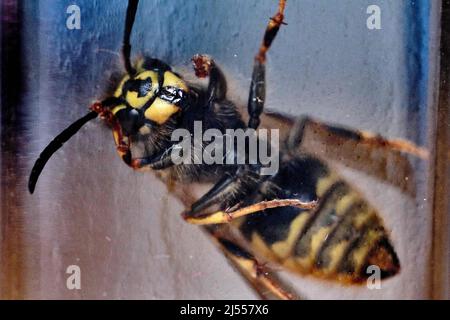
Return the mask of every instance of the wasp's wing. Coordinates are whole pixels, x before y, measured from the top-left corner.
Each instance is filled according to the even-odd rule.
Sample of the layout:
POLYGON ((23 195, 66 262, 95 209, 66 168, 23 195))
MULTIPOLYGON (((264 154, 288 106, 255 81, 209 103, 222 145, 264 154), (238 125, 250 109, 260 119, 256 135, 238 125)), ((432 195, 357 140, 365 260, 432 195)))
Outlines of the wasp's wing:
POLYGON ((279 113, 266 113, 263 118, 263 126, 271 128, 283 128, 280 134, 281 139, 288 139, 291 148, 295 148, 301 152, 308 153, 317 157, 327 162, 336 161, 345 165, 381 179, 397 187, 413 197, 416 192, 415 171, 411 163, 411 156, 421 159, 427 159, 428 155, 427 151, 405 140, 388 140, 379 136, 342 127, 330 125, 306 118, 294 121, 279 113))

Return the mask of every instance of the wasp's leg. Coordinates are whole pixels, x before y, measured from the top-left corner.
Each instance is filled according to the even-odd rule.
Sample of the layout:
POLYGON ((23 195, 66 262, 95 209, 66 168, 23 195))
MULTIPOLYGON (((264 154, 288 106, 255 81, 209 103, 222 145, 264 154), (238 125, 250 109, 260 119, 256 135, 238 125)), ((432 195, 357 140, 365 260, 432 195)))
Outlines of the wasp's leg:
POLYGON ((285 206, 296 206, 307 209, 313 208, 315 202, 304 203, 296 199, 278 199, 270 201, 265 201, 236 210, 229 210, 225 208, 235 208, 250 195, 259 189, 261 184, 266 180, 266 177, 260 175, 258 168, 255 166, 239 166, 233 175, 225 174, 211 189, 192 205, 190 211, 183 212, 183 216, 188 222, 196 224, 211 224, 228 223, 233 219, 269 208, 285 206), (215 206, 219 206, 219 210, 214 210, 209 213, 205 211, 215 206))
POLYGON ((123 161, 134 170, 148 169, 159 170, 165 169, 174 165, 171 156, 170 152, 165 153, 157 157, 153 157, 133 158, 130 146, 130 141, 129 137, 123 135, 120 125, 113 125, 113 134, 116 145, 116 148, 119 154, 123 161))
POLYGON ((263 110, 265 101, 265 72, 266 54, 269 49, 279 30, 283 23, 286 0, 280 0, 277 14, 271 18, 264 34, 263 41, 255 58, 250 89, 248 104, 248 111, 249 117, 248 128, 257 129, 260 123, 260 116, 263 110))
POLYGON ((131 167, 135 170, 148 168, 154 170, 160 170, 168 168, 174 165, 170 153, 167 153, 155 159, 154 157, 137 158, 133 158, 131 161, 131 167))
POLYGON ((219 235, 211 229, 205 228, 206 232, 212 237, 214 241, 219 247, 226 257, 243 277, 255 290, 262 299, 273 299, 292 300, 298 298, 298 296, 292 293, 290 289, 275 276, 267 266, 258 262, 256 258, 250 253, 233 241, 226 239, 219 235))
POLYGON ((129 137, 125 136, 123 132, 122 128, 117 118, 112 113, 110 108, 115 102, 114 100, 110 100, 106 100, 101 102, 97 102, 92 105, 90 109, 99 115, 101 119, 105 120, 112 128, 113 136, 117 151, 122 160, 128 165, 130 165, 132 159, 130 145, 130 141, 129 137))
POLYGON ((221 101, 225 99, 227 90, 227 85, 225 77, 223 73, 210 56, 197 54, 192 59, 194 70, 197 77, 202 78, 209 77, 208 93, 209 101, 221 101))
POLYGON ((207 209, 217 204, 228 206, 233 206, 245 198, 245 196, 257 188, 262 179, 258 172, 248 166, 239 166, 233 175, 227 174, 221 179, 205 194, 191 206, 191 211, 184 213, 184 217, 195 217, 201 214, 207 209))
POLYGON ((131 145, 130 138, 124 134, 121 126, 117 118, 112 113, 109 108, 109 105, 114 103, 114 101, 110 101, 106 100, 106 101, 95 103, 91 106, 91 110, 99 114, 101 118, 105 119, 107 123, 111 126, 116 147, 117 152, 121 158, 127 165, 136 170, 148 168, 159 170, 167 168, 173 165, 170 152, 164 153, 157 157, 132 158, 131 145))
POLYGON ((264 201, 237 209, 231 211, 225 210, 221 210, 206 214, 193 216, 188 213, 184 213, 184 219, 191 224, 202 225, 225 224, 230 222, 238 218, 268 209, 288 206, 297 207, 304 210, 310 210, 315 208, 317 204, 317 201, 303 202, 297 199, 276 199, 274 200, 264 201))

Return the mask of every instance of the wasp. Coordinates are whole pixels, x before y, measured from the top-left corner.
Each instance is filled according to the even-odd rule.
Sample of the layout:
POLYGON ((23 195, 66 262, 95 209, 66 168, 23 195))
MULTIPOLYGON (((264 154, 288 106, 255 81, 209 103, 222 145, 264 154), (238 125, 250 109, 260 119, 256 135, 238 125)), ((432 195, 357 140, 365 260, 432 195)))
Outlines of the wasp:
MULTIPOLYGON (((210 56, 198 54, 191 59, 197 78, 208 78, 208 84, 203 87, 186 81, 166 63, 156 58, 147 57, 132 64, 130 39, 138 6, 138 0, 129 0, 126 15, 122 51, 125 73, 112 95, 91 105, 89 112, 58 135, 42 152, 32 168, 29 180, 29 191, 33 193, 39 176, 50 157, 87 122, 99 117, 111 128, 117 151, 124 163, 135 170, 150 169, 157 173, 189 208, 181 216, 189 223, 202 226, 235 267, 263 298, 271 297, 290 299, 298 297, 272 271, 267 261, 301 275, 309 275, 345 284, 360 284, 368 279, 368 266, 378 266, 383 280, 400 273, 400 262, 380 215, 374 207, 353 187, 328 166, 324 158, 331 157, 339 158, 350 165, 373 174, 373 167, 384 168, 389 157, 398 167, 394 176, 388 172, 376 173, 379 177, 410 193, 415 192, 403 177, 412 176, 407 156, 427 159, 427 151, 407 141, 399 139, 387 139, 377 135, 323 123, 307 117, 295 119, 264 110, 266 82, 266 55, 284 24, 285 0, 279 0, 277 13, 269 20, 259 49, 255 57, 246 113, 227 98, 227 83, 223 72, 210 56), (279 152, 280 164, 276 172, 269 175, 260 174, 264 166, 261 162, 240 164, 175 164, 170 152, 178 146, 171 139, 173 131, 182 128, 193 133, 195 121, 201 121, 204 129, 216 129, 223 133, 228 129, 256 130, 263 126, 277 127, 284 131, 279 152), (193 182, 213 183, 213 187, 199 198, 193 200, 186 191, 193 182), (143 155, 136 156, 134 148, 138 141, 145 144, 143 155)), ((202 145, 199 151, 194 149, 192 158, 207 145, 202 145)))

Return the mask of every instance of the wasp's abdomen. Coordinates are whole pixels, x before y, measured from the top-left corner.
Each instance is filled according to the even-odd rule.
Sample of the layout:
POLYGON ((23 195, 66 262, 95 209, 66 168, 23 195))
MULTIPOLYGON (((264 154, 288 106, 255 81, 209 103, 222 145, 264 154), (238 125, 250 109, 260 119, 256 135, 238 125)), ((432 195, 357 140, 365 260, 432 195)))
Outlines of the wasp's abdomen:
POLYGON ((376 211, 354 190, 344 181, 332 173, 318 160, 311 158, 303 158, 286 168, 287 172, 281 172, 282 178, 278 181, 281 188, 285 187, 290 190, 284 196, 290 197, 294 196, 306 200, 316 197, 320 200, 318 207, 313 210, 302 210, 295 208, 279 208, 267 210, 255 216, 249 216, 245 221, 241 221, 240 228, 249 241, 255 252, 298 273, 309 274, 352 283, 362 282, 373 273, 373 268, 368 273, 368 267, 373 265, 379 268, 382 279, 398 273, 400 267, 398 259, 391 245, 381 219, 376 211), (298 179, 297 185, 292 181, 298 179))

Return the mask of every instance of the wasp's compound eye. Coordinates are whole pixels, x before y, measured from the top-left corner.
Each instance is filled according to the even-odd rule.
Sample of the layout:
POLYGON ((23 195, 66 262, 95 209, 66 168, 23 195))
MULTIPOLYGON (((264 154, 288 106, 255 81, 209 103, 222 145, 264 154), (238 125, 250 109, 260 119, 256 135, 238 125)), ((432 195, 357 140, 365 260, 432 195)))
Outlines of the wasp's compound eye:
POLYGON ((139 129, 142 125, 142 117, 138 111, 138 110, 131 108, 126 108, 119 110, 116 114, 117 119, 118 119, 121 126, 124 134, 127 135, 132 135, 137 133, 139 129))

